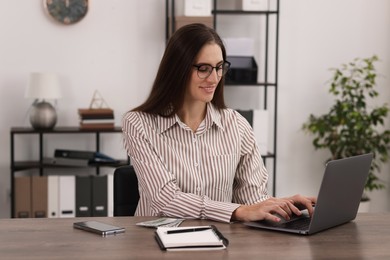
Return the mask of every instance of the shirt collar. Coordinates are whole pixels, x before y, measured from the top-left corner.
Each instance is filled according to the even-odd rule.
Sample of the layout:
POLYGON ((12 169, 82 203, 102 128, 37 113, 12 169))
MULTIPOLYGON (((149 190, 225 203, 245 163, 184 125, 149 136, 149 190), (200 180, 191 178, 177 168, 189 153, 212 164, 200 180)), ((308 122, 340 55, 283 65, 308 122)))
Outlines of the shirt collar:
MULTIPOLYGON (((221 114, 210 102, 208 103, 207 104, 207 110, 205 119, 206 127, 207 129, 211 127, 214 124, 223 130, 224 130, 224 128, 221 121, 221 114)), ((173 115, 175 116, 167 117, 157 116, 157 123, 159 131, 160 134, 166 131, 170 128, 177 123, 178 125, 180 121, 180 120, 177 114, 173 115)))

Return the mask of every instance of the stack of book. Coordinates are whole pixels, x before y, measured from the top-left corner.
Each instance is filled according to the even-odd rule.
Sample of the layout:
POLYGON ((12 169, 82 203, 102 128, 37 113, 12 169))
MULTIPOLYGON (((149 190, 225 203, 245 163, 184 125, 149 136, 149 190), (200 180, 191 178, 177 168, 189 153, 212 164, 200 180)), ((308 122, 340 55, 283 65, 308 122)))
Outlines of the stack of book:
POLYGON ((97 129, 113 129, 114 127, 114 114, 112 109, 108 108, 92 108, 94 109, 89 108, 87 109, 78 109, 78 112, 80 120, 80 129, 82 130, 97 129))

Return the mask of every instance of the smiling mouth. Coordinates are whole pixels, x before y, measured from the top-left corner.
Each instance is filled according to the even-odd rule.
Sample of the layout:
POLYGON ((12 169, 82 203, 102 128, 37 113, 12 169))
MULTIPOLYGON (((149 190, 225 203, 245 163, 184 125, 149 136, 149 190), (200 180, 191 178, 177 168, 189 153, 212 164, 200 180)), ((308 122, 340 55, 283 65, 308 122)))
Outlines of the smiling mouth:
POLYGON ((212 92, 217 88, 213 87, 209 86, 211 87, 201 87, 202 89, 208 92, 212 92))

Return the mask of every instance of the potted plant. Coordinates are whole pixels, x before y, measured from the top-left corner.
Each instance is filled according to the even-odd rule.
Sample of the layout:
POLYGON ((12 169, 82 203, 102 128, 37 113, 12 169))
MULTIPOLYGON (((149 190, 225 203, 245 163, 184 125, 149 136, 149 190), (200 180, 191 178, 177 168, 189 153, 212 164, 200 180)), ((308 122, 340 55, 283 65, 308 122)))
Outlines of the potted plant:
MULTIPOLYGON (((332 156, 327 160, 338 159, 371 152, 375 155, 365 187, 365 191, 371 191, 384 188, 384 184, 379 178, 377 174, 382 163, 388 161, 388 152, 390 140, 390 131, 384 128, 384 123, 389 111, 387 104, 380 106, 374 106, 372 100, 380 95, 375 88, 377 75, 374 64, 379 59, 375 55, 371 57, 363 59, 357 58, 348 64, 344 64, 339 68, 332 69, 333 75, 330 81, 330 93, 335 96, 335 101, 329 112, 320 116, 310 115, 306 123, 303 124, 303 130, 315 136, 312 142, 316 149, 328 149, 332 156)), ((362 200, 369 200, 365 192, 362 200)))

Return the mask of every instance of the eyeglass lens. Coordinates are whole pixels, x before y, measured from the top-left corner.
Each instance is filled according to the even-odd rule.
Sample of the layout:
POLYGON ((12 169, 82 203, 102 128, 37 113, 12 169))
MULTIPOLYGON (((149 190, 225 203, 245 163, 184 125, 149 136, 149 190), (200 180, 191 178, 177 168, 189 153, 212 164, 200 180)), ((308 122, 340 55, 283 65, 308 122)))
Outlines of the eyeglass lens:
POLYGON ((213 67, 208 64, 204 64, 199 66, 195 66, 197 67, 197 72, 199 77, 203 79, 209 77, 211 74, 213 69, 215 68, 218 76, 221 77, 226 74, 230 66, 231 65, 227 62, 225 62, 220 65, 215 67, 213 67))

